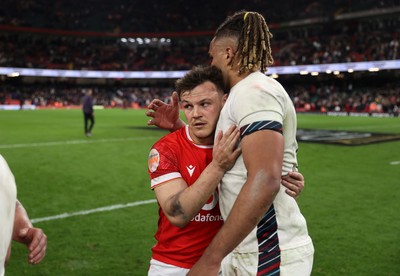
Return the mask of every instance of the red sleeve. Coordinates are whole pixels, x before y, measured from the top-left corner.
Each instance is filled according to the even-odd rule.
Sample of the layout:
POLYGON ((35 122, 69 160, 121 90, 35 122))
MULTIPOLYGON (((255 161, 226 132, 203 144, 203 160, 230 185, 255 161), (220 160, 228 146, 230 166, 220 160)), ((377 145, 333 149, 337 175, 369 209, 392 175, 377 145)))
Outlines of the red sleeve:
POLYGON ((162 139, 154 145, 150 151, 148 159, 148 171, 150 176, 151 182, 151 187, 153 190, 156 186, 171 180, 182 177, 180 173, 179 167, 178 156, 178 149, 173 147, 173 144, 169 143, 167 139, 162 139))

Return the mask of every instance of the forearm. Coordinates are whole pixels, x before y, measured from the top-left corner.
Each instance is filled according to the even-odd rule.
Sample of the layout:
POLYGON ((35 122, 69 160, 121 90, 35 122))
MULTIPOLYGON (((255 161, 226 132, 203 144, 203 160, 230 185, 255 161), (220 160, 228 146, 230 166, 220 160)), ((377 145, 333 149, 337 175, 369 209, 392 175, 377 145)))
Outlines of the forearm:
POLYGON ((18 234, 21 229, 25 228, 29 228, 33 227, 33 226, 25 209, 21 203, 17 200, 16 205, 13 234, 13 240, 18 241, 19 241, 19 236, 18 234))
POLYGON ((172 219, 174 224, 183 227, 199 212, 211 196, 215 191, 225 172, 225 171, 218 166, 212 161, 201 174, 197 180, 190 186, 170 198, 168 205, 168 216, 172 219))
MULTIPOLYGON (((270 207, 274 199, 280 188, 283 154, 283 138, 277 133, 268 131, 268 132, 259 131, 243 138, 241 143, 243 160, 247 171, 247 179, 242 188, 223 226, 220 231, 213 240, 210 246, 206 251, 210 258, 208 261, 216 264, 222 261, 225 256, 241 243, 246 236, 254 229, 270 207)), ((223 183, 223 185, 228 185, 231 183, 223 183)))
POLYGON ((279 179, 268 180, 274 183, 266 188, 266 180, 248 179, 235 202, 232 209, 223 226, 212 242, 204 255, 207 259, 207 262, 218 264, 222 261, 222 259, 241 243, 257 225, 261 219, 269 209, 279 189, 279 179))

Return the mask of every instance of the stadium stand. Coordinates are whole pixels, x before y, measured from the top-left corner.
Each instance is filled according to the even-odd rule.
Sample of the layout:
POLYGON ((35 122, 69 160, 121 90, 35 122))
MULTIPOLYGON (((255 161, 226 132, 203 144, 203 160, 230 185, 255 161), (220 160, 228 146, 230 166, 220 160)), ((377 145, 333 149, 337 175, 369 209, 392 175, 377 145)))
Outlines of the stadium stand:
MULTIPOLYGON (((0 67, 81 70, 133 71, 163 71, 188 70, 194 65, 208 63, 208 44, 216 27, 229 14, 239 9, 256 10, 264 14, 274 35, 272 48, 275 61, 274 66, 286 66, 374 61, 399 60, 400 1, 391 0, 373 1, 346 1, 342 0, 326 1, 282 1, 276 2, 235 0, 231 1, 199 1, 188 4, 184 1, 105 1, 91 0, 78 2, 63 0, 47 1, 43 0, 21 1, 3 0, 0 4, 0 67)), ((400 104, 399 68, 382 72, 361 72, 320 75, 316 77, 292 75, 280 77, 299 111, 316 112, 341 111, 352 112, 379 112, 397 115, 400 104)), ((67 80, 63 78, 10 76, 1 75, 0 104, 17 103, 21 97, 38 106, 61 106, 78 105, 83 90, 88 86, 95 87, 96 103, 114 107, 143 107, 153 97, 166 98, 173 89, 173 80, 126 80, 120 79, 100 80, 72 78, 67 80)))
POLYGON ((262 1, 230 0, 189 2, 182 0, 164 1, 116 0, 112 1, 100 0, 73 1, 63 0, 48 1, 44 0, 16 1, 10 0, 3 0, 0 4, 0 24, 5 25, 51 29, 79 31, 154 33, 164 32, 213 31, 226 16, 240 9, 254 10, 262 12, 266 17, 271 27, 288 24, 301 20, 312 23, 316 18, 331 17, 346 14, 387 9, 393 12, 393 8, 399 8, 399 2, 395 0, 383 0, 379 1, 369 0, 360 1, 332 0, 311 1, 307 0, 275 1, 262 1))

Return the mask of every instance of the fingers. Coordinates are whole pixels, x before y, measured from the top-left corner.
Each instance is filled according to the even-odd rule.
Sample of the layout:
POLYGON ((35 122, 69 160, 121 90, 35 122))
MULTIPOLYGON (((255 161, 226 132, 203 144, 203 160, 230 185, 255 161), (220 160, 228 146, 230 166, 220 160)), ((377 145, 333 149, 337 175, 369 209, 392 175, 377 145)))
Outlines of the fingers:
POLYGON ((229 136, 231 134, 236 130, 237 130, 237 126, 235 125, 231 125, 225 133, 229 136))
POLYGON ((224 133, 220 130, 217 134, 216 138, 214 142, 214 147, 217 147, 220 143, 226 146, 230 146, 232 143, 236 143, 238 141, 234 141, 237 139, 238 133, 237 127, 235 125, 231 125, 224 133))
POLYGON ((152 100, 148 105, 147 108, 151 110, 155 111, 157 110, 159 106, 165 105, 166 104, 162 101, 158 99, 156 99, 152 100))
POLYGON ((240 138, 240 133, 239 129, 235 126, 233 126, 229 128, 227 134, 229 134, 227 138, 226 144, 227 143, 229 147, 229 148, 233 149, 237 148, 235 151, 238 149, 239 149, 240 153, 241 152, 240 148, 238 146, 238 142, 240 138))
POLYGON ((305 187, 304 180, 304 176, 299 172, 289 172, 285 179, 286 180, 292 184, 294 184, 300 191, 301 192, 304 188, 305 187))
POLYGON ((240 138, 240 132, 238 128, 234 128, 232 134, 227 138, 230 140, 230 144, 233 148, 236 147, 238 142, 240 138))
POLYGON ((158 105, 154 103, 150 103, 148 106, 148 109, 154 111, 156 111, 157 110, 159 106, 158 105))
POLYGON ((237 141, 237 137, 239 133, 239 132, 238 128, 234 125, 233 125, 229 127, 224 134, 221 140, 223 140, 224 143, 229 145, 232 143, 236 143, 237 141))
POLYGON ((44 233, 42 229, 38 228, 30 228, 27 236, 32 238, 31 239, 31 243, 27 245, 30 252, 28 258, 29 263, 33 264, 37 264, 41 262, 45 256, 47 247, 47 237, 44 233))
MULTIPOLYGON (((151 110, 147 110, 145 113, 146 116, 148 117, 155 118, 155 112, 151 110)), ((148 120, 147 125, 154 125, 154 121, 155 120, 152 119, 148 120)))
MULTIPOLYGON (((147 124, 148 126, 155 125, 154 119, 150 119, 147 121, 147 124)), ((154 118, 154 115, 148 115, 148 117, 153 117, 154 118)))
POLYGON ((285 192, 290 196, 296 199, 297 199, 298 196, 299 195, 289 189, 286 189, 285 192))
POLYGON ((229 168, 233 165, 235 160, 238 158, 241 153, 241 148, 237 145, 240 138, 240 132, 238 128, 234 125, 229 127, 223 135, 221 130, 217 135, 214 145, 214 149, 219 151, 222 155, 220 157, 224 160, 228 162, 229 164, 227 168, 229 168))
POLYGON ((155 115, 155 112, 151 110, 147 110, 145 113, 145 115, 149 117, 153 117, 154 119, 155 115))
POLYGON ((281 182, 283 186, 287 188, 285 191, 287 194, 295 198, 295 199, 299 196, 302 191, 304 187, 303 183, 302 181, 298 181, 290 177, 289 174, 284 176, 283 175, 281 182))
POLYGON ((228 128, 224 134, 223 135, 221 130, 217 135, 216 138, 214 145, 214 149, 222 148, 224 153, 225 152, 233 155, 231 156, 236 160, 239 155, 240 155, 241 151, 240 147, 238 147, 238 142, 240 137, 240 133, 238 128, 234 125, 232 125, 232 126, 228 128))
POLYGON ((178 107, 179 101, 178 93, 175 91, 172 93, 171 100, 174 107, 178 107))
MULTIPOLYGON (((147 121, 147 124, 148 126, 155 125, 154 121, 155 120, 151 119, 147 121)), ((146 112, 146 115, 149 117, 153 117, 154 119, 154 114, 149 114, 149 116, 146 112)))
POLYGON ((153 100, 148 104, 147 108, 149 109, 152 109, 153 104, 155 100, 153 100))
POLYGON ((218 132, 215 139, 214 144, 215 149, 217 147, 218 147, 219 144, 223 137, 223 133, 222 131, 218 131, 218 132))
POLYGON ((29 258, 28 260, 30 264, 37 264, 41 262, 44 258, 46 253, 47 245, 47 238, 46 240, 42 239, 37 247, 35 247, 33 251, 29 254, 29 258))
MULTIPOLYGON (((242 153, 240 143, 236 148, 233 153, 233 157, 236 159, 239 157, 241 153, 242 153)), ((240 137, 240 134, 237 136, 240 137)))
POLYGON ((304 177, 300 172, 292 171, 293 172, 289 172, 288 175, 292 178, 298 181, 304 181, 304 177))

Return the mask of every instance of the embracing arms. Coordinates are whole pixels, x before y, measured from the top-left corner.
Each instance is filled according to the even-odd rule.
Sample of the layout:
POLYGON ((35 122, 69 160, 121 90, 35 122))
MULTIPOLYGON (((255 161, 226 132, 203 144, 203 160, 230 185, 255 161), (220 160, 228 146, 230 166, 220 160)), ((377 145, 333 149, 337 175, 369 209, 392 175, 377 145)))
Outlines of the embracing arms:
POLYGON ((231 211, 224 224, 207 249, 199 261, 197 262, 188 275, 217 275, 222 259, 238 245, 255 227, 270 207, 280 187, 282 165, 283 159, 283 137, 280 133, 269 130, 265 130, 255 132, 243 138, 241 143, 243 159, 248 173, 247 179, 236 200, 231 211))
MULTIPOLYGON (((172 132, 184 126, 186 124, 181 120, 179 118, 179 102, 177 93, 174 91, 171 97, 171 102, 172 103, 168 104, 158 99, 153 99, 147 108, 146 115, 151 118, 147 124, 156 126, 160 128, 168 130, 172 132)), ((299 172, 289 172, 289 174, 282 177, 281 184, 286 187, 286 193, 296 199, 304 188, 304 179, 303 175, 299 172)))
POLYGON ((240 148, 237 147, 237 142, 239 138, 239 132, 237 128, 233 126, 223 135, 219 133, 214 144, 213 153, 213 159, 203 171, 197 180, 189 187, 184 179, 180 178, 168 181, 168 185, 162 184, 154 189, 158 201, 164 213, 172 224, 178 227, 184 227, 201 209, 216 189, 225 172, 231 168, 240 154, 240 148))

